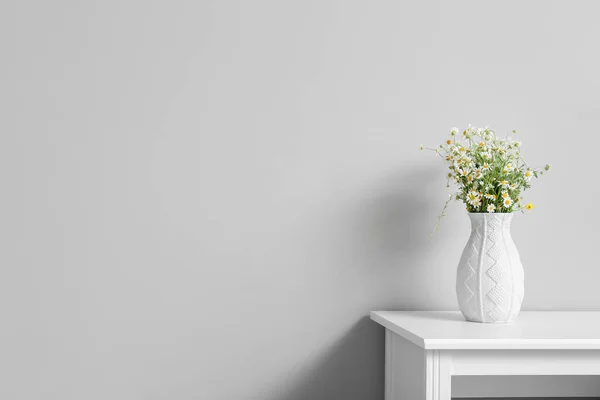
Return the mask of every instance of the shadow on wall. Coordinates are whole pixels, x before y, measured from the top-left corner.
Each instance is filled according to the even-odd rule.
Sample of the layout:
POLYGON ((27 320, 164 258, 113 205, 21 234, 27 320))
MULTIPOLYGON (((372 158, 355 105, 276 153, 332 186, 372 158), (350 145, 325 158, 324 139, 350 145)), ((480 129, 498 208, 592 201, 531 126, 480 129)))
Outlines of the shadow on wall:
POLYGON ((372 400, 383 399, 383 388, 384 366, 382 355, 384 350, 384 343, 381 339, 380 329, 367 317, 362 317, 342 338, 315 360, 313 364, 307 367, 304 376, 300 377, 295 386, 285 394, 277 397, 278 400, 372 400))
POLYGON ((433 186, 440 187, 439 170, 413 171, 409 174, 394 174, 377 183, 348 218, 348 247, 352 249, 352 261, 350 267, 357 270, 369 291, 369 299, 357 313, 358 320, 341 339, 320 355, 310 364, 300 369, 297 376, 291 377, 296 383, 284 393, 273 397, 274 400, 382 400, 384 396, 384 330, 366 315, 370 309, 410 309, 424 306, 416 294, 419 288, 414 282, 423 280, 418 275, 423 273, 414 262, 429 240, 430 230, 433 226, 435 213, 426 199, 439 197, 439 192, 429 197, 429 192, 433 186), (410 290, 413 299, 399 294, 404 290, 410 290), (404 283, 396 281, 400 278, 404 283))
POLYGON ((372 307, 378 309, 401 310, 425 310, 437 306, 435 296, 431 296, 432 286, 432 276, 440 276, 436 270, 437 266, 424 262, 424 254, 429 254, 440 236, 431 237, 436 220, 447 197, 443 189, 447 183, 437 167, 428 169, 415 169, 408 173, 392 174, 379 184, 378 194, 365 209, 362 214, 363 222, 357 230, 353 245, 362 247, 364 252, 363 263, 367 278, 373 281, 372 307))

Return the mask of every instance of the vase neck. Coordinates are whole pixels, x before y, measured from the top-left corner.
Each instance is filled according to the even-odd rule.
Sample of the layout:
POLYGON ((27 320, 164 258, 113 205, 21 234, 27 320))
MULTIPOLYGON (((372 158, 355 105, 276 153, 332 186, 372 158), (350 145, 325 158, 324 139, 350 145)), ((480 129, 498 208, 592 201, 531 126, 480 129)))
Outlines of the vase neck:
POLYGON ((514 215, 514 213, 469 213, 469 218, 470 216, 472 230, 480 229, 484 227, 491 229, 503 229, 510 230, 511 223, 514 215))

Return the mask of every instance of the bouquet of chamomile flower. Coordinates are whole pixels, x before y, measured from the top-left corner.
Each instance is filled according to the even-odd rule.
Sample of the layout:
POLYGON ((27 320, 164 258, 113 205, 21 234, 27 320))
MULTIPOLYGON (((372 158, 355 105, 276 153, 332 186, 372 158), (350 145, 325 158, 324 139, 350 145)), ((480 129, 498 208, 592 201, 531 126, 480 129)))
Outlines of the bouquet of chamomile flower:
POLYGON ((457 188, 456 192, 451 193, 438 219, 438 223, 445 214, 446 208, 451 200, 461 200, 465 203, 467 211, 471 213, 510 213, 526 209, 531 210, 534 206, 530 203, 525 204, 522 199, 522 192, 530 187, 530 182, 533 177, 537 178, 545 171, 549 170, 549 164, 542 168, 531 168, 523 159, 521 155, 521 142, 508 137, 500 138, 489 127, 479 128, 470 126, 461 133, 457 127, 450 130, 450 137, 445 143, 434 149, 421 146, 421 150, 432 150, 448 163, 447 188, 453 182, 457 188))

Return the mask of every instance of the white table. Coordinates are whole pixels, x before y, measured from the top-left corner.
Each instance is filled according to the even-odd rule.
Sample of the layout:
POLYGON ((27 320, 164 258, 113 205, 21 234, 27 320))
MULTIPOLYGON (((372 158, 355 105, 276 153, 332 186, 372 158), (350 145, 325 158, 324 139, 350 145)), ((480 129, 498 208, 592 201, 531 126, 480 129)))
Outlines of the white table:
POLYGON ((372 319, 386 328, 385 385, 385 400, 451 400, 451 377, 461 375, 600 375, 600 312, 522 312, 513 324, 484 324, 467 322, 459 312, 409 312, 375 311, 370 314, 372 319))

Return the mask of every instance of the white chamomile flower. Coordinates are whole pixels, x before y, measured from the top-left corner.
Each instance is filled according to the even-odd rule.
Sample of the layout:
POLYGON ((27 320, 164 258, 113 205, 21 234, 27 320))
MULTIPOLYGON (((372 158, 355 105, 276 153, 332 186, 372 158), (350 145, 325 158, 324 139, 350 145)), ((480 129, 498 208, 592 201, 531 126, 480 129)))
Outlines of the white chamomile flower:
POLYGON ((505 191, 504 190, 501 194, 501 196, 503 199, 510 198, 508 193, 505 191))
POLYGON ((453 127, 450 131, 450 135, 454 136, 459 133, 459 129, 457 127, 453 127))
POLYGON ((481 153, 482 157, 487 160, 491 159, 491 157, 492 157, 490 152, 488 151, 481 153))
POLYGON ((490 166, 489 163, 484 163, 482 167, 482 171, 486 172, 490 170, 490 166))
POLYGON ((513 170, 513 167, 511 163, 507 163, 504 167, 503 171, 505 172, 509 172, 513 170))
POLYGON ((512 199, 509 197, 505 197, 503 201, 503 206, 506 208, 510 208, 513 203, 512 199))
POLYGON ((467 202, 472 205, 477 206, 480 204, 480 193, 475 190, 471 190, 467 195, 467 202))
POLYGON ((500 186, 505 187, 503 188, 507 188, 510 184, 507 180, 504 179, 499 181, 500 186))
POLYGON ((487 207, 487 212, 489 213, 493 213, 495 212, 495 208, 496 208, 494 204, 489 204, 487 207))
POLYGON ((531 170, 526 170, 523 174, 525 179, 527 180, 525 181, 530 181, 533 176, 533 172, 531 170))
POLYGON ((518 185, 515 183, 514 183, 510 185, 510 189, 513 190, 517 189, 518 185))
POLYGON ((484 141, 480 141, 478 144, 479 147, 481 148, 485 148, 486 143, 484 141))
POLYGON ((483 175, 481 170, 480 169, 476 169, 478 170, 475 170, 474 175, 475 175, 475 179, 480 179, 483 175))
POLYGON ((497 196, 494 194, 486 194, 485 197, 486 199, 491 200, 496 200, 497 196))

